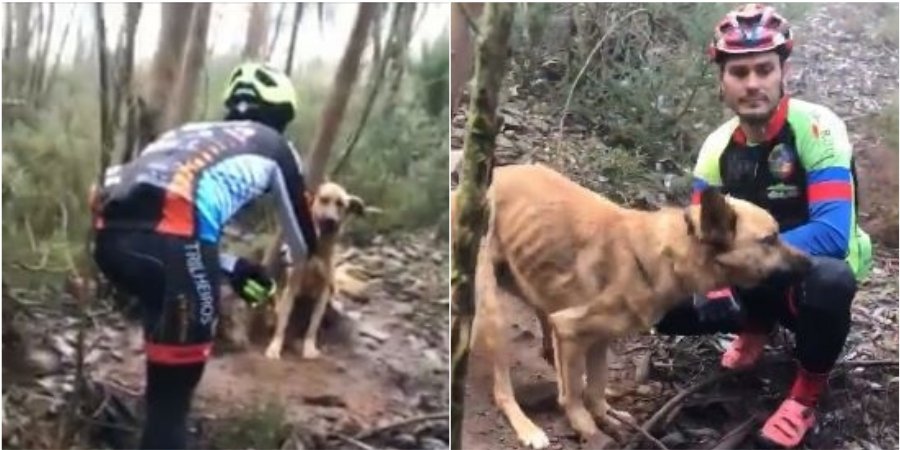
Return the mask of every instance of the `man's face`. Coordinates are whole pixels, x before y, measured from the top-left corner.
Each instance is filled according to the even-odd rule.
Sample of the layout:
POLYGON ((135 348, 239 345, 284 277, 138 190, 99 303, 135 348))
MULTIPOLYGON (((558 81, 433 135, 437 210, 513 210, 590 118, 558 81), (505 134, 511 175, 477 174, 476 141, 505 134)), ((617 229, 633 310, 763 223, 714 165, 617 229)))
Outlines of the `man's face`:
POLYGON ((737 56, 733 56, 726 61, 723 67, 720 81, 725 104, 731 109, 743 120, 750 123, 766 123, 779 102, 783 77, 783 72, 778 54, 773 51, 764 53, 737 56))

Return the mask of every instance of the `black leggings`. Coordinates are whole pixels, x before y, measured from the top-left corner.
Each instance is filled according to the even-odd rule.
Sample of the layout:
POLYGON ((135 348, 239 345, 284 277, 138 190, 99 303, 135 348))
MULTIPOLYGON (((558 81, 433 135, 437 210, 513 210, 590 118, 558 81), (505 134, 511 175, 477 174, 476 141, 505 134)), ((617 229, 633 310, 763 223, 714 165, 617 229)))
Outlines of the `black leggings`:
POLYGON ((671 311, 655 326, 658 333, 674 335, 701 335, 719 332, 734 333, 752 330, 768 332, 778 323, 793 331, 796 337, 795 356, 803 368, 814 373, 824 373, 830 371, 843 348, 850 328, 850 308, 857 289, 856 281, 849 266, 845 261, 826 257, 813 257, 811 271, 799 282, 768 281, 753 289, 737 291, 743 314, 733 320, 714 322, 702 322, 689 300, 671 311))
POLYGON ((136 296, 140 302, 147 360, 145 399, 147 416, 141 439, 141 448, 169 449, 186 447, 187 419, 193 393, 201 377, 212 346, 214 327, 218 313, 219 284, 220 274, 216 246, 194 240, 139 231, 104 230, 97 233, 94 256, 99 268, 110 281, 125 293, 136 296))

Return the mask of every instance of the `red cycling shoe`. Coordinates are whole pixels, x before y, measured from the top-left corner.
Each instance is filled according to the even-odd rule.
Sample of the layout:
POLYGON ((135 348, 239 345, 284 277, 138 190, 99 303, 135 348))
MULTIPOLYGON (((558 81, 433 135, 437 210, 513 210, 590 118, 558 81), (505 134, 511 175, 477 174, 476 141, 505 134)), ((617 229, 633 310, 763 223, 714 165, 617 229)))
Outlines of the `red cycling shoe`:
POLYGON ((790 398, 784 401, 776 412, 767 420, 762 429, 759 438, 767 444, 777 448, 793 448, 799 445, 806 434, 815 425, 815 416, 813 408, 806 406, 794 399, 790 398))
POLYGON ((738 336, 724 353, 721 360, 721 364, 724 368, 734 370, 742 370, 752 367, 759 360, 763 353, 765 345, 768 341, 768 334, 760 333, 745 332, 738 335, 738 336))

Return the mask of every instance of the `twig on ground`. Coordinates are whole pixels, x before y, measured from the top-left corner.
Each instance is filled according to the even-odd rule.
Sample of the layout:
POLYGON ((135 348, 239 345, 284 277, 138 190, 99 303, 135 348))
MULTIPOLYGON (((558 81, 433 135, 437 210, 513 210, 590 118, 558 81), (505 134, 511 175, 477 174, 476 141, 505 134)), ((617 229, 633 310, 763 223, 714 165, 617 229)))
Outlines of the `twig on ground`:
POLYGON ((447 420, 449 417, 448 413, 439 413, 435 414, 429 414, 406 419, 369 429, 356 434, 354 437, 355 439, 362 440, 381 433, 394 429, 414 424, 421 422, 441 420, 447 420))
POLYGON ((728 432, 715 444, 708 450, 728 450, 738 448, 738 446, 754 428, 755 423, 759 418, 756 416, 752 416, 728 432))
POLYGON ((668 448, 661 442, 654 437, 648 432, 635 423, 626 416, 613 409, 609 409, 606 413, 635 430, 661 450, 668 450, 668 448))
MULTIPOLYGON (((649 433, 657 423, 661 419, 672 409, 677 406, 686 398, 690 395, 722 380, 734 374, 736 372, 719 372, 692 386, 680 392, 668 401, 660 408, 640 427, 644 433, 649 433)), ((635 437, 630 440, 623 448, 633 448, 632 446, 637 443, 635 437)))
POLYGON ((344 442, 352 445, 360 449, 365 450, 376 450, 376 448, 366 444, 354 438, 344 435, 338 433, 333 435, 335 437, 344 442))

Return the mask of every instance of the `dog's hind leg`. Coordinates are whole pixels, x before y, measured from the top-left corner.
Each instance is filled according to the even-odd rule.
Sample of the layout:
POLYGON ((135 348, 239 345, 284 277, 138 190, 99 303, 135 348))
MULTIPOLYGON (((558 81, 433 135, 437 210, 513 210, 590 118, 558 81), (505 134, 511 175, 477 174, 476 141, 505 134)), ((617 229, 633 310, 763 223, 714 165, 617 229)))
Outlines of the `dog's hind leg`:
POLYGON ((549 440, 544 431, 525 415, 515 398, 510 375, 510 364, 508 348, 508 338, 502 302, 511 300, 506 292, 498 288, 493 262, 489 256, 488 245, 483 245, 479 252, 476 276, 476 288, 479 295, 479 302, 475 313, 478 317, 479 333, 484 346, 493 362, 493 394, 496 405, 509 421, 521 442, 527 446, 536 449, 541 449, 549 446, 549 440))

